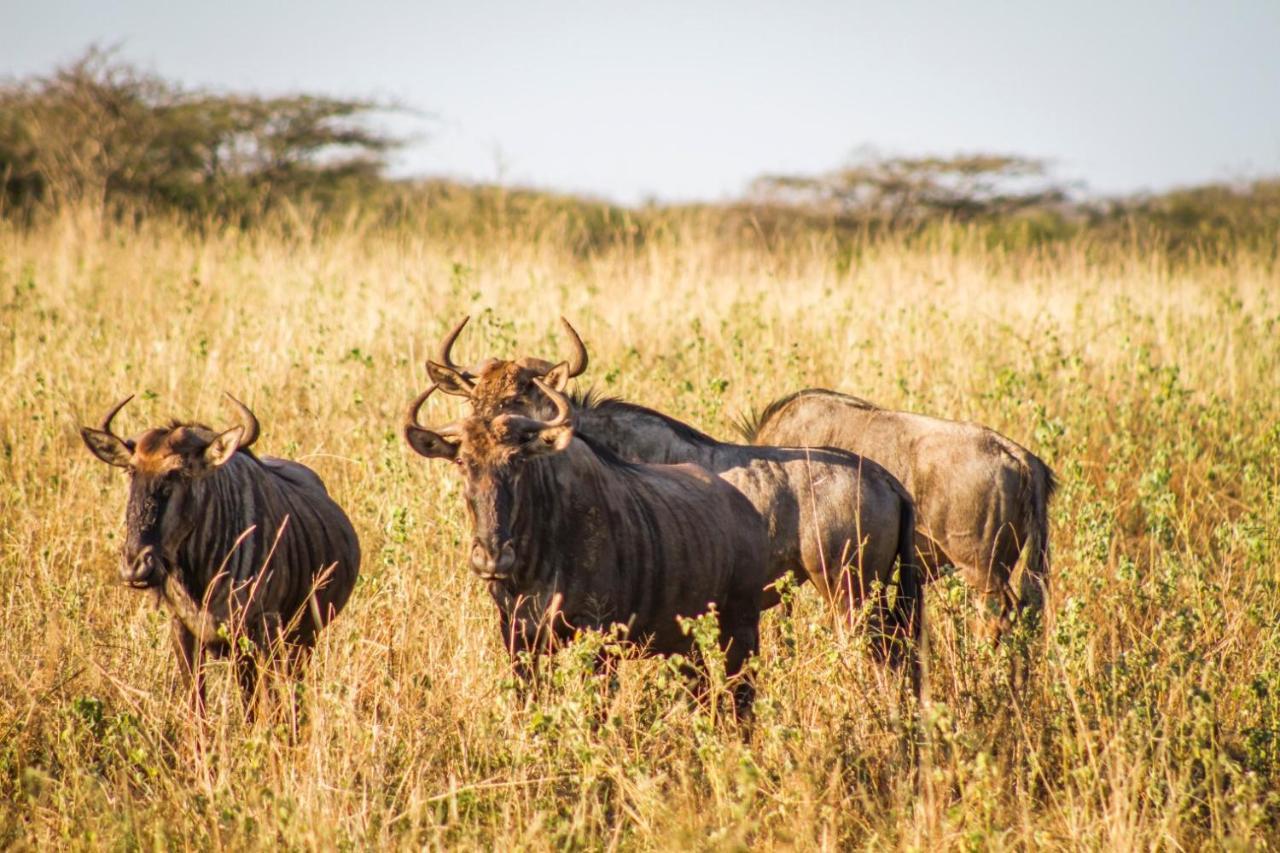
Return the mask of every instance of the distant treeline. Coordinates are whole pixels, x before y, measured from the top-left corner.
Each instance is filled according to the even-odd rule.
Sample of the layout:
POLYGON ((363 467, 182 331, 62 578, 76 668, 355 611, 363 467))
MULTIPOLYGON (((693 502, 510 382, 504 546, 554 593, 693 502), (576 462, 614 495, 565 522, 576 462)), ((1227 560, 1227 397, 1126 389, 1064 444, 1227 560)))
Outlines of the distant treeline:
POLYGON ((901 158, 868 157, 839 170, 815 176, 771 175, 758 178, 744 198, 729 204, 618 206, 588 198, 443 180, 407 181, 387 177, 388 156, 405 141, 378 128, 376 114, 398 109, 375 101, 304 94, 280 97, 187 90, 95 48, 51 74, 0 85, 0 216, 28 225, 60 210, 87 208, 112 217, 179 216, 201 227, 249 227, 287 211, 289 217, 369 221, 451 234, 488 234, 500 231, 555 235, 584 253, 643 241, 693 218, 728 238, 744 233, 765 239, 820 230, 846 243, 885 235, 926 237, 956 223, 979 230, 992 245, 1024 249, 1082 236, 1102 242, 1134 242, 1178 254, 1213 254, 1245 247, 1273 254, 1280 239, 1280 179, 1197 187, 1153 195, 1113 199, 1090 198, 1083 187, 1055 181, 1043 161, 1008 155, 901 158))

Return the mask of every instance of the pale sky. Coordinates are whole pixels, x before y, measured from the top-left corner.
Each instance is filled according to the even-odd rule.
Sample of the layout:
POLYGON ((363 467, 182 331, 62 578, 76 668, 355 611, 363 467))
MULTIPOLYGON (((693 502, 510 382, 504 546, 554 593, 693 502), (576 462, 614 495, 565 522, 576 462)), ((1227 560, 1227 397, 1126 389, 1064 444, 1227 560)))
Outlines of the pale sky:
POLYGON ((1094 192, 1116 193, 1280 173, 1280 0, 1240 2, 793 2, 403 2, 177 2, 166 0, 0 0, 0 75, 46 72, 92 43, 121 44, 123 57, 183 84, 275 94, 304 91, 395 99, 433 116, 395 123, 427 137, 397 156, 396 174, 441 175, 585 192, 626 202, 646 199, 721 199, 738 194, 760 173, 810 173, 836 167, 867 145, 887 154, 1015 153, 1048 158, 1063 179, 1083 179, 1094 192))

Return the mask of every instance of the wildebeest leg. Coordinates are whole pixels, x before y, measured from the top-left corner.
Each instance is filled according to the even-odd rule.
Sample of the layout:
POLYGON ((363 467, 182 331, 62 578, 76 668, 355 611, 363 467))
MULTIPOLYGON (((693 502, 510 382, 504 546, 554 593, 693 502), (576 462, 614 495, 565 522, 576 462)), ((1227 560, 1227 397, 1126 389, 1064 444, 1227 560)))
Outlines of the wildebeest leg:
POLYGON ((726 614, 722 617, 719 644, 725 655, 725 675, 733 681, 734 708, 736 717, 744 727, 744 736, 749 738, 751 714, 755 693, 753 674, 745 667, 748 659, 757 653, 759 644, 759 610, 751 606, 729 602, 726 606, 726 614))
POLYGON ((500 632, 516 679, 517 689, 517 698, 521 705, 526 704, 533 694, 536 686, 536 662, 535 653, 530 649, 528 639, 525 635, 524 621, 500 606, 499 610, 500 632))
POLYGON ((283 683, 280 687, 288 692, 288 703, 287 708, 290 714, 290 729, 295 735, 306 719, 306 707, 303 701, 303 678, 313 650, 312 639, 305 642, 283 644, 283 661, 280 669, 283 683))
POLYGON ((994 646, 999 644, 1002 637, 1011 627, 1018 610, 1018 600, 1005 578, 1000 577, 1001 572, 994 568, 978 570, 966 567, 961 570, 962 575, 974 591, 978 612, 973 622, 974 633, 994 646))
POLYGON ((872 656, 879 664, 888 666, 896 672, 901 672, 905 666, 913 690, 918 696, 920 687, 919 660, 914 643, 919 637, 913 631, 912 621, 917 615, 917 601, 908 601, 909 592, 904 592, 900 574, 898 583, 888 586, 883 586, 875 591, 869 621, 869 650, 872 656))
POLYGON ((603 723, 607 716, 614 695, 618 687, 617 674, 618 656, 605 649, 600 649, 596 654, 593 664, 593 671, 600 694, 600 703, 597 714, 597 723, 603 723))
POLYGON ((258 619, 246 626, 251 648, 245 650, 243 657, 252 659, 256 691, 246 691, 245 700, 257 704, 265 702, 272 711, 280 709, 278 693, 283 690, 291 690, 292 660, 293 651, 285 641, 284 621, 277 611, 268 611, 261 614, 258 619), (260 678, 264 671, 267 677, 264 684, 260 678))
POLYGON ((306 643, 289 644, 286 651, 285 670, 287 676, 292 682, 303 678, 313 652, 313 647, 310 642, 306 643))
POLYGON ((1033 555, 1029 552, 1034 543, 1028 543, 1027 564, 1019 572, 1019 564, 1022 554, 1017 535, 1008 528, 997 538, 992 559, 999 576, 1005 579, 1002 591, 1006 618, 1001 626, 1007 629, 1017 625, 1018 631, 1010 636, 1008 644, 1011 688, 1019 692, 1028 677, 1030 647, 1028 643, 1039 633, 1034 630, 1043 618, 1043 599, 1042 588, 1031 570, 1033 555))
POLYGON ((203 664, 204 648, 180 620, 176 617, 171 620, 171 638, 183 685, 188 694, 191 710, 198 721, 204 722, 206 713, 204 670, 203 664))
POLYGON ((890 644, 889 662, 896 669, 906 669, 913 694, 919 701, 922 697, 923 684, 924 622, 924 599, 923 572, 915 564, 900 564, 893 605, 885 609, 888 640, 890 644))
POLYGON ((977 600, 978 610, 971 622, 971 629, 975 636, 989 643, 994 648, 1003 647, 1007 657, 1009 685, 1017 692, 1024 681, 1026 665, 1025 648, 1019 648, 1020 644, 1011 631, 1022 614, 1018 597, 1008 580, 1007 567, 999 566, 987 572, 970 574, 966 571, 965 578, 979 578, 973 584, 977 600), (1013 642, 1008 642, 1007 637, 1013 637, 1013 642))
POLYGON ((899 644, 894 609, 890 604, 891 590, 887 580, 877 572, 869 572, 863 568, 860 552, 851 562, 847 552, 841 562, 841 568, 832 581, 824 581, 823 588, 829 603, 842 628, 848 632, 858 625, 861 613, 865 613, 869 651, 879 664, 894 663, 899 659, 895 646, 899 644))
POLYGON ((262 664, 269 662, 273 649, 269 625, 275 621, 264 615, 246 623, 241 631, 231 637, 231 655, 233 659, 247 723, 251 723, 256 719, 260 704, 263 700, 260 694, 262 664))
MULTIPOLYGON (((840 624, 838 631, 849 631, 857 624, 862 602, 866 599, 868 591, 861 569, 856 565, 845 564, 834 576, 833 580, 829 581, 824 578, 820 587, 826 591, 826 596, 840 624)), ((815 586, 820 583, 815 579, 815 586)))
POLYGON ((911 619, 915 611, 914 603, 908 603, 901 586, 896 583, 892 586, 877 590, 870 620, 871 650, 877 661, 898 668, 910 658, 906 646, 911 636, 911 619))
POLYGON ((937 540, 917 530, 916 553, 925 584, 935 581, 946 575, 956 573, 962 577, 974 598, 974 614, 966 620, 970 636, 998 645, 1001 637, 1009 628, 1017 608, 1017 601, 1008 583, 1009 569, 990 556, 984 559, 974 556, 961 559, 953 555, 967 553, 962 543, 955 543, 950 552, 944 551, 937 540))
POLYGON ((259 699, 258 695, 259 685, 259 668, 258 659, 254 650, 246 649, 237 649, 234 654, 236 672, 247 722, 252 723, 256 718, 259 699))

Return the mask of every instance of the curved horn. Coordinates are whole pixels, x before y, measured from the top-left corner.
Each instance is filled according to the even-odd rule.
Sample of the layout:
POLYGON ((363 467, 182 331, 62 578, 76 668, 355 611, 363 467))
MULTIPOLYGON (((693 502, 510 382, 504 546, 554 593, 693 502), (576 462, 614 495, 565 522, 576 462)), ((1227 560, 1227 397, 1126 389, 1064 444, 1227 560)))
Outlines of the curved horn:
POLYGON ((108 411, 101 421, 99 426, 99 430, 118 438, 111 429, 111 424, 114 418, 124 406, 130 402, 135 395, 131 394, 121 400, 112 408, 108 411))
POLYGON ((463 318, 441 342, 437 351, 436 362, 459 372, 465 372, 465 369, 455 364, 451 359, 450 351, 456 339, 469 320, 469 314, 463 318))
POLYGON ((426 390, 419 394, 409 406, 406 412, 405 419, 405 426, 426 429, 418 420, 418 414, 421 408, 429 397, 437 390, 438 385, 432 383, 426 390))
POLYGON ((440 387, 436 384, 432 384, 411 402, 406 412, 404 425, 406 429, 410 427, 431 431, 443 436, 451 436, 457 434, 459 430, 457 424, 449 424, 444 427, 437 429, 423 426, 417 418, 420 410, 430 396, 440 387))
POLYGON ((534 378, 533 381, 536 385, 555 405, 557 412, 556 416, 550 421, 541 422, 541 427, 545 429, 561 427, 569 423, 572 412, 570 405, 566 397, 539 378, 534 378))
POLYGON ((585 371, 588 364, 588 356, 586 348, 577 332, 562 315, 560 320, 570 339, 573 350, 573 354, 568 361, 569 365, 569 378, 575 377, 580 375, 585 371))
POLYGON ((238 449, 247 449, 258 439, 260 432, 259 421, 251 410, 243 403, 228 392, 224 392, 225 396, 229 399, 238 412, 244 432, 237 445, 238 449))

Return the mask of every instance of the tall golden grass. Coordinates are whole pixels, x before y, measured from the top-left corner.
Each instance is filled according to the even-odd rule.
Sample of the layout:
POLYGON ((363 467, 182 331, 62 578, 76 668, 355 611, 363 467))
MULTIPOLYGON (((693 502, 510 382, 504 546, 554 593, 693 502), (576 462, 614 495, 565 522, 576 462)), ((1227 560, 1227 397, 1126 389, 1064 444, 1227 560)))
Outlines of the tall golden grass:
MULTIPOLYGON (((1274 843, 1280 832, 1280 424, 1280 275, 1268 260, 1244 251, 1201 262, 1079 242, 1014 254, 986 248, 978 232, 942 228, 930 243, 869 242, 851 257, 822 232, 769 241, 749 232, 731 239, 697 216, 678 217, 642 244, 584 257, 549 222, 448 241, 428 233, 312 225, 201 235, 157 223, 125 228, 67 215, 34 232, 0 230, 0 844, 16 847, 205 848, 525 847, 542 848, 1170 848, 1274 843), (469 534, 455 474, 408 452, 397 429, 405 403, 425 385, 424 355, 463 312, 476 316, 457 349, 460 356, 562 353, 555 317, 570 316, 592 351, 588 381, 728 438, 732 417, 799 387, 829 386, 896 407, 989 424, 1043 455, 1063 480, 1052 510, 1053 582, 1049 630, 990 649, 966 632, 964 586, 946 579, 930 590, 930 703, 918 710, 804 588, 791 615, 766 616, 755 732, 749 745, 691 701, 661 662, 627 663, 612 694, 586 675, 590 646, 562 656, 543 696, 527 707, 516 702, 487 594, 462 566, 469 534), (305 720, 295 733, 266 719, 247 725, 225 666, 213 666, 210 727, 202 737, 178 694, 165 618, 146 597, 115 583, 125 480, 85 452, 76 430, 125 393, 138 393, 119 426, 134 431, 172 417, 225 422, 224 388, 253 405, 264 427, 259 450, 311 464, 353 518, 366 553, 360 583, 347 609, 325 634, 303 685, 305 720), (1008 658, 1029 656, 1030 683, 1014 691, 1008 658)), ((458 401, 433 401, 426 418, 452 418, 458 401)))

